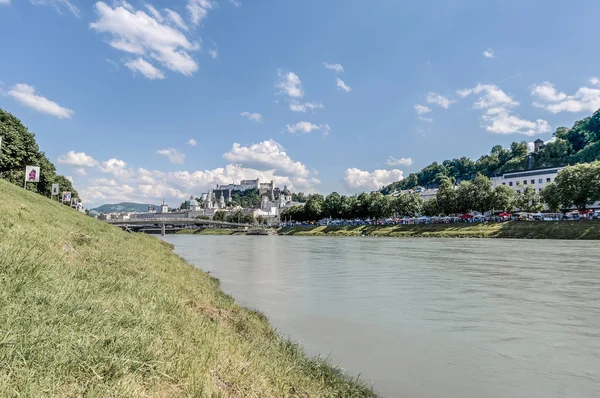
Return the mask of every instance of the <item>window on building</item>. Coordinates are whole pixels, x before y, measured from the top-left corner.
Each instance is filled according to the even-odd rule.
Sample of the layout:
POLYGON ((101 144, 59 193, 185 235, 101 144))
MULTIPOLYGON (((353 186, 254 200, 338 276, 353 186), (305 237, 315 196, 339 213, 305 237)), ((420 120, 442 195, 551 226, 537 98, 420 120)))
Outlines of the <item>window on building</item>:
POLYGON ((504 183, 503 181, 502 185, 506 185, 505 181, 504 183))
POLYGON ((550 183, 551 182, 551 178, 547 178, 546 181, 548 183, 550 183))
POLYGON ((535 184, 535 180, 533 178, 531 181, 532 186, 533 185, 535 184))
POLYGON ((527 180, 524 180, 523 183, 525 185, 527 185, 527 180))
POLYGON ((509 183, 510 188, 511 187, 513 186, 513 182, 511 180, 509 183))
POLYGON ((543 179, 541 177, 538 181, 539 184, 542 184, 543 183, 543 179))

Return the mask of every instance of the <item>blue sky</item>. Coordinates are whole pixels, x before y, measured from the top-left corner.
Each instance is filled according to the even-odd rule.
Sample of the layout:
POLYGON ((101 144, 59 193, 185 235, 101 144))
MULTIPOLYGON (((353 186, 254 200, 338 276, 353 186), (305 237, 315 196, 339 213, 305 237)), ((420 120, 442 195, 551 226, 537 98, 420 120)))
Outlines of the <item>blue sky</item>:
POLYGON ((173 204, 222 183, 258 177, 292 187, 293 191, 351 193, 375 189, 435 161, 462 156, 479 157, 494 145, 523 140, 549 139, 557 127, 571 124, 600 108, 600 53, 594 48, 600 4, 595 1, 449 1, 261 0, 172 0, 168 1, 0 0, 0 107, 17 115, 36 135, 40 145, 61 173, 72 177, 86 206, 126 200, 155 203, 164 197, 173 204))

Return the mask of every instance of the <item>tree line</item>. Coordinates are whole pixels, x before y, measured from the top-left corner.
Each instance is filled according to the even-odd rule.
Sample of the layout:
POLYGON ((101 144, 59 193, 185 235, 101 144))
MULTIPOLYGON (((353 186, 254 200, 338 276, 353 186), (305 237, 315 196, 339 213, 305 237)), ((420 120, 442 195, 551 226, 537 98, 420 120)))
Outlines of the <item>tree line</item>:
POLYGON ((471 180, 479 173, 489 177, 511 171, 526 169, 531 159, 535 168, 560 166, 590 162, 600 159, 600 110, 589 117, 575 122, 572 128, 562 127, 558 128, 553 135, 553 139, 537 152, 530 154, 527 141, 513 142, 507 150, 500 145, 494 146, 489 153, 474 161, 466 157, 457 158, 450 160, 446 160, 441 163, 433 162, 418 172, 409 174, 406 178, 382 188, 382 193, 389 194, 397 191, 425 187, 430 188, 439 187, 446 178, 458 184, 462 181, 471 180))
POLYGON ((418 192, 408 191, 400 192, 395 196, 385 195, 380 192, 366 193, 350 196, 341 195, 335 192, 325 197, 319 194, 309 195, 304 206, 296 206, 285 210, 281 217, 283 221, 311 222, 326 218, 337 219, 372 219, 379 220, 396 216, 400 217, 433 216, 452 216, 474 211, 482 213, 490 211, 495 213, 512 212, 516 209, 526 212, 537 212, 544 209, 544 203, 552 211, 565 210, 574 206, 582 211, 590 204, 600 200, 600 161, 567 167, 560 171, 554 182, 547 185, 543 192, 537 192, 533 185, 518 185, 515 189, 501 184, 494 188, 490 179, 482 174, 478 174, 472 181, 463 181, 457 185, 449 178, 442 179, 435 197, 424 201, 418 192))
POLYGON ((33 191, 50 198, 52 184, 59 184, 60 191, 70 191, 73 198, 77 198, 78 194, 71 182, 65 177, 56 173, 56 169, 54 165, 39 148, 34 135, 22 124, 20 120, 10 113, 0 109, 0 136, 2 140, 0 151, 0 177, 16 185, 23 186, 26 166, 40 166, 40 179, 38 183, 27 184, 27 190, 33 191))

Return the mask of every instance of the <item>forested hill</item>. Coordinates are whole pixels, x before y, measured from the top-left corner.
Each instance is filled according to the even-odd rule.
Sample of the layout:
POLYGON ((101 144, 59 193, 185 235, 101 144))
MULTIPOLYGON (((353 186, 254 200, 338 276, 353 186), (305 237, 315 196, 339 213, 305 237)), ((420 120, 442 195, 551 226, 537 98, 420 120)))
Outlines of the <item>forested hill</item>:
POLYGON ((0 137, 2 141, 0 151, 0 178, 22 187, 24 182, 26 166, 40 166, 40 182, 27 184, 27 190, 33 191, 48 197, 50 196, 52 184, 57 183, 61 191, 71 191, 73 198, 77 198, 78 194, 68 179, 56 173, 56 168, 39 148, 34 135, 12 114, 0 109, 0 137))
MULTIPOLYGON (((481 173, 489 177, 510 171, 525 169, 528 167, 529 153, 527 142, 523 141, 519 143, 513 142, 507 150, 500 145, 492 147, 490 154, 481 156, 478 160, 474 161, 466 157, 457 158, 440 163, 434 162, 418 172, 409 174, 404 180, 392 183, 380 191, 386 195, 398 190, 412 189, 418 187, 437 187, 444 178, 450 178, 457 182, 472 179, 477 173, 481 173)), ((554 134, 554 141, 548 143, 546 147, 534 154, 534 168, 549 167, 588 162, 600 159, 600 109, 590 117, 577 121, 572 128, 562 127, 558 128, 554 134)))

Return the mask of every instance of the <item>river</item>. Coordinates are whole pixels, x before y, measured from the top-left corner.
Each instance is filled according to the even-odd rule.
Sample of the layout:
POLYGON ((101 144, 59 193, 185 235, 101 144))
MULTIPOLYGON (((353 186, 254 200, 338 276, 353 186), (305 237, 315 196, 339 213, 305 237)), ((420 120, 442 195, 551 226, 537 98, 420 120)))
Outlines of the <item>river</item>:
POLYGON ((176 252, 193 264, 219 278, 223 289, 244 305, 262 311, 280 332, 301 343, 309 354, 328 356, 353 376, 359 375, 384 397, 539 398, 600 396, 600 246, 599 242, 571 241, 459 239, 424 239, 232 236, 169 236, 163 238, 175 245, 176 252))

